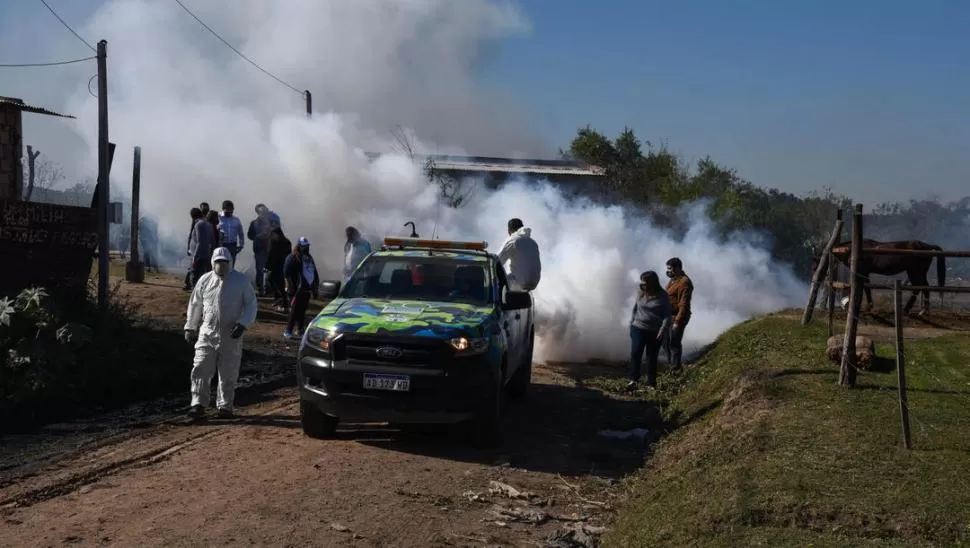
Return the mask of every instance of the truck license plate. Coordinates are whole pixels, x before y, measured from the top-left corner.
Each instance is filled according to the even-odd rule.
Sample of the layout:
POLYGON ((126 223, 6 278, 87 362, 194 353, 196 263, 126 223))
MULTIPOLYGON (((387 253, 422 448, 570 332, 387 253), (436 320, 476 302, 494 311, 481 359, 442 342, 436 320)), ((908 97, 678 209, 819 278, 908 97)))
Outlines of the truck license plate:
POLYGON ((405 375, 387 375, 363 374, 363 388, 373 390, 402 391, 409 391, 410 385, 410 377, 405 375))

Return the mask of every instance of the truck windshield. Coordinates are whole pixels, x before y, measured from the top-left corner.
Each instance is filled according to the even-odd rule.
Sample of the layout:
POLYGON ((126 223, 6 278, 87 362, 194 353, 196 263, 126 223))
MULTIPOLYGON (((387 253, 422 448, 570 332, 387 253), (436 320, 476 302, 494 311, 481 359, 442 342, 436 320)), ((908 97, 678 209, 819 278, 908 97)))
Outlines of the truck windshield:
POLYGON ((486 305, 492 301, 491 280, 487 272, 488 261, 423 255, 419 256, 371 256, 361 265, 348 282, 342 296, 346 298, 372 298, 396 300, 419 300, 486 305))

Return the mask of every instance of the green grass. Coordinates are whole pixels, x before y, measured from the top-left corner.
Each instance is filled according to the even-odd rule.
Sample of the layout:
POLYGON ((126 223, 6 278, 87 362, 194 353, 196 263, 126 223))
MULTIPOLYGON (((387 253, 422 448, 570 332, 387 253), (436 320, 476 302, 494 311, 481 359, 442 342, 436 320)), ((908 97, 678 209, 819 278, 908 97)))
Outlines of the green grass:
MULTIPOLYGON (((666 416, 676 428, 662 440, 644 470, 629 480, 634 496, 621 510, 614 528, 603 539, 606 546, 695 546, 805 545, 822 546, 871 545, 888 546, 954 545, 968 542, 970 532, 970 336, 956 335, 906 342, 913 450, 903 449, 894 363, 887 359, 876 365, 883 371, 863 372, 854 391, 837 387, 837 367, 826 360, 824 321, 803 327, 793 317, 771 316, 744 323, 725 333, 687 375, 668 388, 670 395, 663 402, 666 416)), ((877 345, 878 356, 895 359, 893 345, 877 345)))

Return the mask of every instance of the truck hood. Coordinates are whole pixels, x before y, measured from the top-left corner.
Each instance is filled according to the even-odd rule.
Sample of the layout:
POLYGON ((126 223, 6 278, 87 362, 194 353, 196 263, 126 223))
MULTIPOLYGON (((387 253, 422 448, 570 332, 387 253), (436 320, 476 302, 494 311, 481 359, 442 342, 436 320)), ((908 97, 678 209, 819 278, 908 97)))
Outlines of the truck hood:
POLYGON ((371 299, 366 298, 332 300, 311 323, 312 327, 344 333, 350 332, 422 336, 441 338, 450 338, 462 335, 473 337, 484 336, 486 323, 492 312, 492 308, 459 303, 371 299))

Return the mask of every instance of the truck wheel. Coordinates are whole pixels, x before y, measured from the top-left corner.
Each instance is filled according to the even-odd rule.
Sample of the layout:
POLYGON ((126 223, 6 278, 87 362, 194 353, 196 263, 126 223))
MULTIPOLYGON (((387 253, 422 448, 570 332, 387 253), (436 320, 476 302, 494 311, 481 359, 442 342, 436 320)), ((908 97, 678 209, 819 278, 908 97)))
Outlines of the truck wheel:
POLYGON ((492 386, 489 391, 490 395, 477 415, 471 422, 473 444, 481 447, 494 447, 501 442, 502 426, 501 422, 503 402, 503 393, 500 382, 497 386, 492 386))
POLYGON ((510 380, 508 388, 510 397, 514 399, 523 399, 527 398, 531 384, 531 380, 533 364, 534 334, 530 336, 529 346, 523 360, 510 380))
POLYGON ((302 429, 306 436, 316 439, 327 439, 335 436, 339 420, 321 412, 311 404, 301 400, 300 403, 300 417, 302 429))

